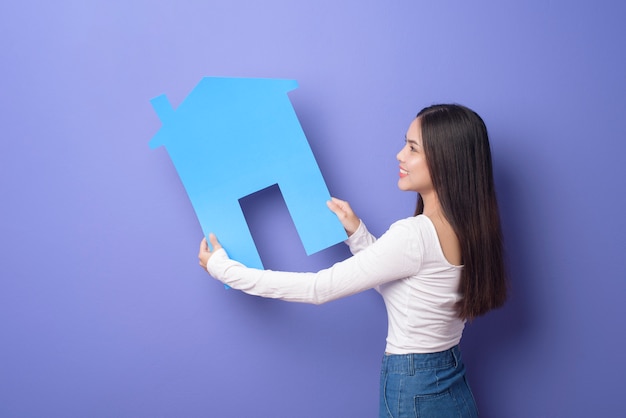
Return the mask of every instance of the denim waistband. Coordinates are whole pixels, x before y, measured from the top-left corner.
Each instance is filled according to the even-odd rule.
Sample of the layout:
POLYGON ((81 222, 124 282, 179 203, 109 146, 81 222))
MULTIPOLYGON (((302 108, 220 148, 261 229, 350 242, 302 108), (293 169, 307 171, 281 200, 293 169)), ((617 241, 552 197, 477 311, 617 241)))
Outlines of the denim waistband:
POLYGON ((383 360, 382 369, 388 373, 413 375, 416 371, 421 370, 436 369, 452 367, 456 368, 461 361, 461 355, 459 346, 457 345, 449 349, 441 352, 431 353, 395 354, 385 354, 383 360))

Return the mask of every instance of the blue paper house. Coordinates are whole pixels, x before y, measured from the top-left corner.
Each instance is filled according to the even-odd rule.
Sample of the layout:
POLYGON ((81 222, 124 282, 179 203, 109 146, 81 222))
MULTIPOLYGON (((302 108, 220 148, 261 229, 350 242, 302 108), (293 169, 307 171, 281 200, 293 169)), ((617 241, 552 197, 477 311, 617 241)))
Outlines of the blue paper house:
POLYGON ((175 111, 164 94, 150 101, 162 122, 162 127, 150 142, 150 148, 165 146, 187 192, 205 235, 214 232, 231 257, 251 267, 263 268, 262 264, 239 203, 239 199, 277 183, 307 254, 312 254, 346 239, 346 234, 336 216, 327 208, 326 203, 330 196, 321 173, 287 94, 298 86, 295 80, 274 79, 205 77, 175 111))

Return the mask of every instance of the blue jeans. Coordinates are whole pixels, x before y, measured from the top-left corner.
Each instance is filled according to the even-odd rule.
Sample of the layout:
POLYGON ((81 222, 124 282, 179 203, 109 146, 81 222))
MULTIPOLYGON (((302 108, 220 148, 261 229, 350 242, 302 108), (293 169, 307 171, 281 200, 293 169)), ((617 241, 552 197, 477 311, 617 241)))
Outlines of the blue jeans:
POLYGON ((380 384, 380 403, 379 418, 452 418, 470 418, 478 416, 477 408, 471 391, 465 377, 465 367, 462 361, 459 346, 442 352, 423 354, 391 355, 385 355, 382 364, 380 384))

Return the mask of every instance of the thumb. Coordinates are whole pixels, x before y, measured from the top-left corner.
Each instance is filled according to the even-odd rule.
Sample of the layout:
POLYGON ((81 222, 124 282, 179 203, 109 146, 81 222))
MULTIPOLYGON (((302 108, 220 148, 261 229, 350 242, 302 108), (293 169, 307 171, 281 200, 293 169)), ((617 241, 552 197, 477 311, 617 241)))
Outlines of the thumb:
POLYGON ((213 251, 215 251, 221 248, 223 248, 222 247, 214 233, 210 233, 209 236, 209 240, 213 249, 213 251))
POLYGON ((340 211, 341 212, 345 212, 343 205, 344 202, 336 198, 332 197, 331 200, 328 200, 327 203, 328 208, 333 212, 338 215, 340 211))

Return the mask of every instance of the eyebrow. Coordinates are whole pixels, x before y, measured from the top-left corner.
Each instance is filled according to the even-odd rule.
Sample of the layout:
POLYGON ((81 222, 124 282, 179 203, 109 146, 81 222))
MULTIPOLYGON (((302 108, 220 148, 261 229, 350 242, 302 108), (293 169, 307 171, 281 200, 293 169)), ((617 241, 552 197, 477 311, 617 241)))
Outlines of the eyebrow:
POLYGON ((405 135, 405 140, 406 142, 420 146, 422 145, 420 144, 415 140, 411 139, 408 139, 405 135))

